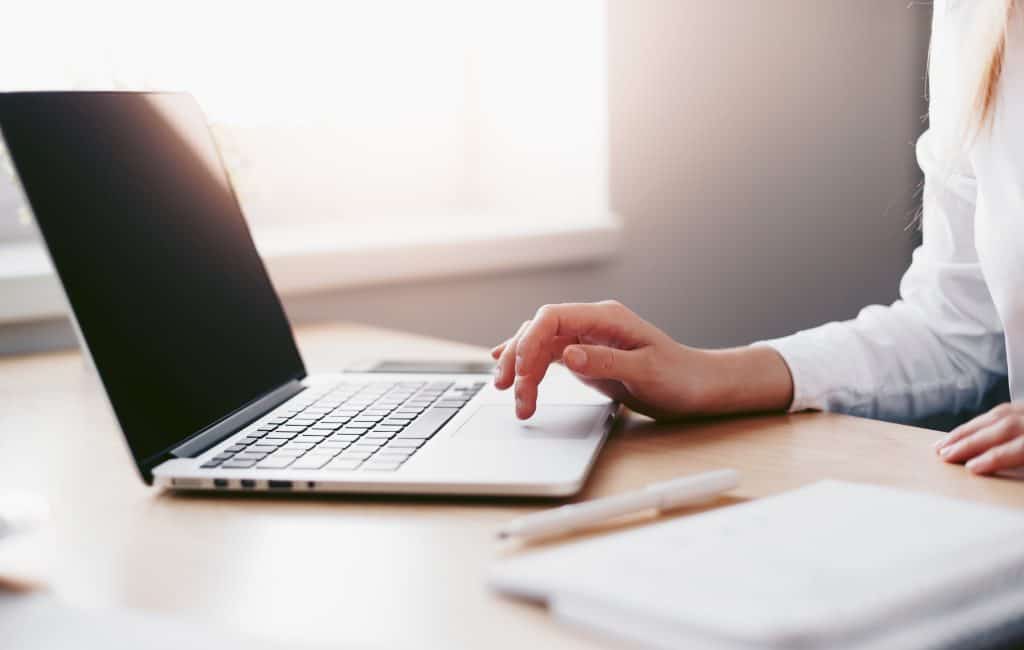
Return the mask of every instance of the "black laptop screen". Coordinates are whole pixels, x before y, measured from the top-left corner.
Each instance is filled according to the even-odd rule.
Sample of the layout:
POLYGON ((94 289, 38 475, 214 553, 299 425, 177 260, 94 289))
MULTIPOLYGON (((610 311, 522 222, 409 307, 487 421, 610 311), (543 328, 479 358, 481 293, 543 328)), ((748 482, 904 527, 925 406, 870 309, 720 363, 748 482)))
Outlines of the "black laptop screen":
POLYGON ((281 384, 305 375, 287 320, 251 238, 201 111, 190 96, 181 94, 92 93, 0 93, 0 129, 81 330, 137 463, 141 464, 281 384))

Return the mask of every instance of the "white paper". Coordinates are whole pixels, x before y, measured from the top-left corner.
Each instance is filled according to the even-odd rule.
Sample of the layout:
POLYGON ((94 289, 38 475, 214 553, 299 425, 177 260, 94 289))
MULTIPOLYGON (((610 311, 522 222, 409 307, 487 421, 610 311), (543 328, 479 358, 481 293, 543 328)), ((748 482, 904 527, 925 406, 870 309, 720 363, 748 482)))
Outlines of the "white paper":
POLYGON ((600 604, 600 609, 622 612, 622 621, 647 621, 650 627, 671 628, 674 635, 719 639, 726 645, 766 644, 781 647, 802 644, 846 644, 889 627, 924 621, 943 612, 950 614, 998 589, 1024 588, 1024 580, 1009 571, 1024 568, 1024 515, 1014 511, 881 487, 826 481, 786 494, 506 560, 493 569, 492 586, 511 594, 556 601, 600 604))

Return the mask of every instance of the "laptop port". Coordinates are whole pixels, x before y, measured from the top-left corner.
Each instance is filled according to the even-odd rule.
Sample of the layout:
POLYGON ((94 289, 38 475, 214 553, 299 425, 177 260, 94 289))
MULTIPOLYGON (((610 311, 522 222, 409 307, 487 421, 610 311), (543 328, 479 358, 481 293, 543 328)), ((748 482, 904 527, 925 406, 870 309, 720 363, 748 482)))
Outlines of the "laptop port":
POLYGON ((293 482, 288 480, 268 480, 268 489, 291 489, 293 485, 293 482))
POLYGON ((226 479, 217 478, 213 480, 214 486, 218 488, 227 488, 230 482, 226 479))
POLYGON ((240 482, 241 487, 246 488, 255 488, 256 481, 251 479, 241 479, 240 482))

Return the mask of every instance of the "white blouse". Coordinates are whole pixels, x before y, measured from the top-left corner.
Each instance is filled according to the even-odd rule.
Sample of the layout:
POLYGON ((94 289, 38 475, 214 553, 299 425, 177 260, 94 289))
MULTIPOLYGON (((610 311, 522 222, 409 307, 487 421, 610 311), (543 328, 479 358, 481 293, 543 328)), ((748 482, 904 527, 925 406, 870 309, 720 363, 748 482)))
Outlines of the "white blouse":
POLYGON ((1012 400, 1024 400, 1024 23, 1019 14, 1009 27, 1005 58, 991 127, 971 139, 963 137, 965 120, 977 82, 976 68, 967 64, 978 56, 971 40, 981 23, 978 7, 988 4, 974 0, 935 0, 929 71, 929 130, 917 141, 917 159, 925 177, 923 200, 923 241, 900 285, 901 299, 888 306, 868 306, 854 320, 832 323, 764 343, 779 351, 790 367, 796 388, 791 410, 821 409, 891 420, 914 420, 940 413, 959 413, 978 410, 987 391, 1008 376, 1012 400))

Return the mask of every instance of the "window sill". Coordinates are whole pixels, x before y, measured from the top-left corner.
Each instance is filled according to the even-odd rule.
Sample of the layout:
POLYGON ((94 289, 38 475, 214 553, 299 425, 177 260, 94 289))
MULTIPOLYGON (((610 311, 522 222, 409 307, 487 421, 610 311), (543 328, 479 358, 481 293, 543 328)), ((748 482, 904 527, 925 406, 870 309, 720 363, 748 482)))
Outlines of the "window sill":
MULTIPOLYGON (((254 237, 278 292, 287 295, 331 289, 359 287, 434 278, 548 267, 568 266, 611 258, 617 249, 622 226, 612 214, 579 221, 500 220, 491 218, 460 225, 426 223, 399 233, 378 227, 353 228, 350 224, 328 224, 278 230, 254 230, 254 237)), ((24 322, 62 316, 66 311, 64 298, 44 249, 36 242, 0 244, 0 323, 24 322)))

